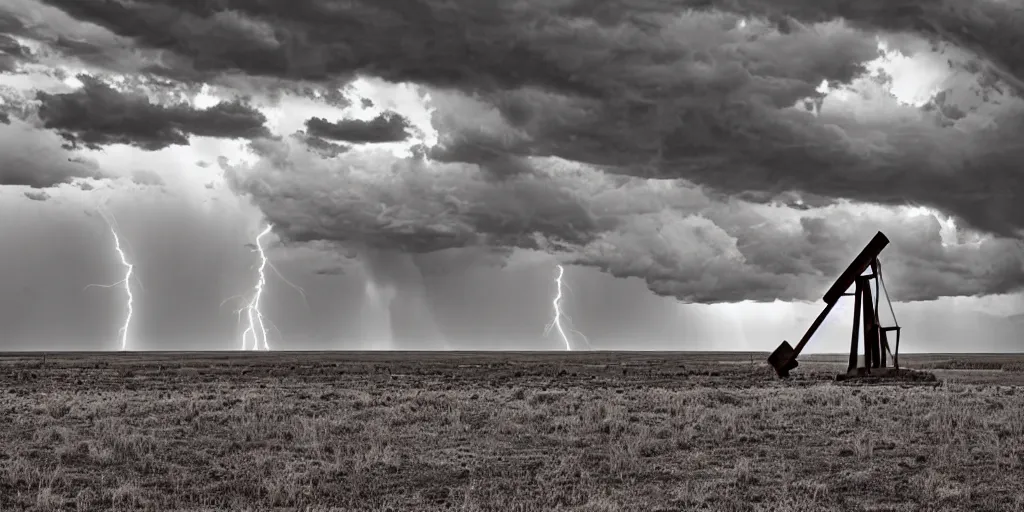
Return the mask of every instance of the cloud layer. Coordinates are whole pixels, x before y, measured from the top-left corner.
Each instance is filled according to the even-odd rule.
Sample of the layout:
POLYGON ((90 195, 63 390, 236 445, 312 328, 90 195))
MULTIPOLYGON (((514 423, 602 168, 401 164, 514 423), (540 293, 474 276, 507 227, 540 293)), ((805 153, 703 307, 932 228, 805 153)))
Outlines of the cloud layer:
POLYGON ((128 144, 148 150, 157 150, 173 145, 187 145, 189 136, 228 138, 252 138, 270 135, 264 125, 266 117, 256 110, 239 102, 223 102, 205 109, 197 109, 185 104, 166 106, 153 103, 143 94, 123 93, 88 75, 78 75, 83 86, 71 93, 57 94, 39 92, 36 97, 40 103, 38 114, 45 128, 56 130, 73 145, 81 143, 93 149, 112 144, 128 144))
POLYGON ((388 111, 368 121, 349 119, 331 122, 319 117, 314 117, 306 121, 305 124, 309 134, 318 137, 325 139, 355 143, 401 142, 410 137, 408 121, 398 113, 388 111))
POLYGON ((722 201, 691 183, 614 177, 573 163, 547 159, 530 161, 536 172, 498 179, 471 165, 404 159, 379 151, 354 152, 339 160, 323 160, 297 143, 274 142, 273 152, 254 167, 231 168, 233 185, 251 196, 284 238, 295 240, 327 240, 380 251, 421 253, 470 246, 541 249, 559 253, 568 262, 597 267, 618 277, 643 278, 654 292, 689 302, 718 302, 792 300, 816 301, 877 229, 886 233, 894 241, 885 254, 888 290, 894 300, 928 300, 945 296, 968 296, 1015 292, 1024 286, 1024 245, 1018 239, 965 237, 931 214, 881 207, 866 207, 846 202, 798 209, 734 199, 722 201))
MULTIPOLYGON (((1003 1, 812 2, 805 0, 690 2, 646 0, 596 7, 592 3, 524 1, 496 6, 472 2, 282 2, 45 0, 34 23, 30 0, 8 6, 0 70, 63 59, 98 70, 70 92, 38 92, 33 112, 0 129, 25 134, 33 122, 87 148, 129 145, 149 151, 190 144, 194 139, 250 139, 248 158, 219 160, 234 191, 251 197, 284 239, 295 242, 322 241, 370 251, 428 253, 456 248, 527 249, 555 252, 564 260, 643 280, 652 291, 688 302, 815 300, 877 229, 894 240, 884 257, 894 299, 910 300, 1015 292, 1024 287, 1024 202, 1023 145, 1024 121, 1024 12, 1003 1), (428 127, 395 105, 384 106, 333 87, 361 75, 414 84, 431 112, 428 127), (170 83, 168 98, 115 88, 101 73, 131 74, 170 83), (236 98, 205 106, 173 99, 180 93, 195 99, 203 83, 234 92, 236 98), (289 102, 300 98, 339 109, 286 123, 289 102), (271 125, 296 125, 293 133, 273 133, 271 125), (921 216, 919 206, 941 212, 921 216), (72 27, 69 18, 94 24, 72 27)), ((4 183, 44 187, 97 172, 69 161, 39 165, 24 159, 0 164, 4 183)))

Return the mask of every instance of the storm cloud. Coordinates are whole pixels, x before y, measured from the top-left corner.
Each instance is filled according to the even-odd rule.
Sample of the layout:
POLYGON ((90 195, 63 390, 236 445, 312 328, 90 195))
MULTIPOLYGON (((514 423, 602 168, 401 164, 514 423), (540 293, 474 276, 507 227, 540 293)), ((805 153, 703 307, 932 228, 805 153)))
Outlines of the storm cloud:
POLYGON ((112 144, 128 144, 148 150, 158 150, 173 145, 187 145, 189 136, 228 138, 256 138, 270 135, 264 125, 266 118, 262 113, 240 102, 222 102, 209 108, 199 109, 183 104, 166 106, 153 103, 147 96, 134 93, 123 93, 89 75, 78 75, 83 86, 73 92, 60 94, 40 92, 36 96, 40 104, 38 115, 46 128, 56 130, 74 146, 80 143, 93 149, 112 144))
POLYGON ((346 119, 334 122, 330 122, 322 118, 314 117, 304 122, 310 135, 326 139, 354 143, 370 143, 401 142, 410 137, 408 121, 398 113, 387 111, 370 120, 346 119))
POLYGON ((641 278, 653 292, 688 302, 706 303, 785 300, 816 301, 877 229, 888 233, 894 242, 886 254, 886 273, 898 276, 888 288, 894 300, 930 300, 941 297, 1010 293, 1024 289, 1024 242, 1005 238, 973 239, 950 235, 934 216, 917 214, 907 221, 907 213, 880 207, 865 208, 846 201, 795 208, 733 199, 723 201, 701 187, 678 180, 655 181, 610 175, 576 164, 554 160, 533 160, 534 172, 496 181, 479 166, 394 158, 383 152, 351 153, 339 161, 321 160, 300 146, 274 145, 276 160, 268 155, 252 168, 229 168, 235 189, 251 196, 284 238, 299 241, 326 240, 379 251, 426 253, 461 247, 524 248, 558 253, 568 263, 596 267, 615 276, 641 278), (318 193, 319 188, 336 191, 330 194, 318 193))
POLYGON ((500 183, 489 180, 476 166, 465 164, 437 164, 418 158, 397 158, 385 151, 349 152, 342 162, 325 160, 293 139, 262 142, 258 150, 264 156, 254 167, 234 166, 222 161, 232 184, 240 192, 251 195, 283 238, 298 241, 345 241, 375 249, 425 253, 449 248, 482 245, 537 248, 536 235, 577 244, 587 241, 595 231, 595 219, 575 200, 570 181, 560 186, 541 176, 529 175, 500 183), (318 190, 331 190, 332 194, 321 194, 318 190))
POLYGON ((14 39, 1 33, 0 34, 0 72, 8 72, 16 69, 16 63, 20 60, 25 60, 28 56, 28 51, 14 39))
POLYGON ((343 154, 352 148, 349 146, 328 141, 321 138, 304 133, 296 134, 296 138, 302 141, 312 150, 316 152, 325 158, 333 158, 343 154))
POLYGON ((888 291, 893 300, 912 301, 950 297, 1013 293, 1024 289, 1024 243, 1014 239, 957 240, 943 230, 937 218, 928 214, 909 217, 881 209, 873 211, 847 205, 822 209, 810 209, 793 216, 781 216, 760 206, 733 203, 730 207, 713 206, 696 211, 659 212, 635 215, 619 228, 586 245, 570 262, 594 266, 619 277, 636 277, 644 280, 652 291, 690 303, 754 301, 817 301, 878 229, 884 232, 893 242, 884 254, 888 291))
POLYGON ((1024 14, 1008 2, 989 2, 902 0, 893 2, 878 0, 856 3, 779 0, 764 3, 744 0, 698 1, 639 0, 597 8, 587 2, 521 2, 513 6, 487 6, 467 0, 444 4, 423 0, 400 4, 360 1, 332 4, 308 0, 283 3, 210 0, 185 4, 168 0, 125 4, 98 0, 45 0, 73 16, 99 24, 142 45, 167 50, 187 59, 196 72, 238 69, 250 74, 298 78, 317 78, 354 73, 373 74, 387 79, 447 86, 485 86, 507 88, 534 85, 575 92, 598 90, 586 78, 587 62, 572 64, 570 59, 585 56, 600 57, 612 37, 596 37, 600 29, 621 31, 613 41, 631 51, 644 41, 634 37, 646 28, 655 35, 659 28, 693 16, 694 11, 765 18, 779 34, 801 33, 810 24, 842 19, 859 28, 905 31, 951 39, 984 55, 1010 75, 1019 77, 1024 68, 1013 43, 1020 43, 1019 22, 1024 14))
MULTIPOLYGON (((1002 2, 869 2, 853 7, 804 1, 752 2, 691 2, 640 1, 594 9, 590 4, 527 2, 500 8, 465 2, 450 10, 432 2, 415 2, 398 7, 369 2, 330 6, 313 1, 283 4, 150 2, 126 4, 92 1, 51 0, 47 3, 150 47, 174 53, 199 74, 241 70, 251 75, 322 80, 359 73, 463 91, 497 111, 509 127, 500 139, 479 139, 450 130, 451 143, 431 153, 442 159, 491 164, 517 172, 517 155, 552 156, 599 165, 607 171, 646 177, 685 178, 733 195, 763 189, 775 194, 794 191, 887 204, 926 204, 958 215, 975 227, 1004 235, 1014 235, 1024 217, 1013 198, 1022 191, 1019 173, 1003 171, 1022 155, 1012 139, 1020 112, 1013 102, 984 129, 977 128, 979 113, 954 121, 893 104, 891 119, 855 120, 827 108, 821 117, 791 106, 815 95, 822 82, 848 86, 878 54, 876 35, 904 31, 903 46, 918 52, 937 36, 964 47, 949 51, 950 62, 978 59, 1012 88, 1020 81, 1020 10, 1002 2), (982 188, 994 179, 1002 195, 990 201, 982 188), (988 180, 973 179, 978 172, 991 174, 988 180)), ((310 132, 331 126, 320 120, 310 132)))
MULTIPOLYGON (((1016 293, 1024 287, 1024 177, 1017 164, 1024 158, 1024 52, 1020 51, 1024 13, 1005 2, 925 1, 814 2, 810 0, 634 1, 609 5, 578 1, 501 3, 455 2, 248 2, 237 0, 116 2, 95 0, 20 0, 5 6, 11 38, 0 39, 0 69, 24 73, 50 65, 39 94, 3 105, 11 114, 10 134, 38 137, 49 149, 65 138, 69 148, 45 157, 0 160, 2 182, 43 188, 100 172, 73 159, 79 149, 97 148, 130 160, 125 146, 221 164, 198 172, 204 184, 224 174, 229 189, 253 204, 288 248, 318 246, 355 256, 316 265, 309 273, 337 283, 365 274, 389 298, 391 273, 424 288, 436 275, 474 266, 500 266, 521 248, 620 277, 640 279, 654 293, 688 303, 816 301, 876 230, 893 240, 883 256, 889 291, 897 301, 1016 293), (81 88, 68 78, 85 67, 81 88), (392 264, 374 268, 374 257, 387 258, 392 264)), ((138 183, 172 182, 128 173, 138 183)))

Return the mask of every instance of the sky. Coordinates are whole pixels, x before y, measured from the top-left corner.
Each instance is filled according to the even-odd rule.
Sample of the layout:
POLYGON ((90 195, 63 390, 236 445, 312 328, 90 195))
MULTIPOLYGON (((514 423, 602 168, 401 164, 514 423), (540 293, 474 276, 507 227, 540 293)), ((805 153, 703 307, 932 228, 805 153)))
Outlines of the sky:
MULTIPOLYGON (((331 0, 6 0, 0 4, 0 350, 117 350, 204 350, 234 350, 257 345, 275 350, 565 350, 566 344, 551 325, 560 264, 564 270, 561 306, 570 349, 772 351, 784 338, 794 344, 824 305, 821 295, 878 230, 892 241, 879 257, 905 352, 1016 352, 1024 346, 1024 111, 1024 4, 1019 0, 869 0, 855 3, 812 0, 638 0, 597 4, 580 0, 450 1, 331 0), (259 303, 267 336, 258 340, 246 331, 261 269, 260 247, 267 260, 259 303), (126 288, 114 234, 133 272, 126 288)), ((849 348, 852 299, 842 299, 806 351, 843 352, 849 348)), ((885 326, 895 320, 882 305, 885 326)))

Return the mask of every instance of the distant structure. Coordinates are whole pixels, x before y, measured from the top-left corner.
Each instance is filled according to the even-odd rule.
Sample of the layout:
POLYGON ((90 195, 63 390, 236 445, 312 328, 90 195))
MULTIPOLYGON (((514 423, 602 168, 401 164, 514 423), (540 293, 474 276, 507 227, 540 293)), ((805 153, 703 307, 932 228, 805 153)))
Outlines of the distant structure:
POLYGON ((889 240, 882 232, 878 232, 825 294, 823 298, 826 305, 794 348, 786 340, 769 356, 768 361, 781 379, 788 377, 790 371, 798 366, 797 358, 807 343, 838 301, 845 296, 853 296, 855 302, 850 357, 846 377, 864 376, 872 374, 881 375, 899 369, 898 354, 901 329, 895 319, 895 314, 885 286, 878 255, 889 244, 889 240), (894 326, 882 327, 877 319, 880 294, 884 293, 894 320, 894 326), (864 365, 859 367, 858 345, 861 316, 863 313, 864 365), (891 350, 888 338, 888 332, 895 332, 895 350, 891 350), (892 367, 887 369, 887 354, 892 357, 892 367), (875 292, 872 298, 871 280, 875 282, 875 292), (855 286, 853 293, 847 292, 851 285, 855 286), (870 268, 870 274, 863 273, 870 268))

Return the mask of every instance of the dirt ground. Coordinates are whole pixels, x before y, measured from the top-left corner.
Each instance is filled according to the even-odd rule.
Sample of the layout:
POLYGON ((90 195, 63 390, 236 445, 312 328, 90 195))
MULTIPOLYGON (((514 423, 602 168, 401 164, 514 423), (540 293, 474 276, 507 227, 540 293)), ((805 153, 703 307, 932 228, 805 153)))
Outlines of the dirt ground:
POLYGON ((790 381, 779 382, 764 361, 766 354, 682 353, 189 353, 0 355, 0 510, 321 510, 614 511, 965 510, 1024 511, 1024 356, 903 356, 903 366, 933 368, 942 382, 937 386, 854 386, 830 382, 843 358, 806 357, 790 381))

